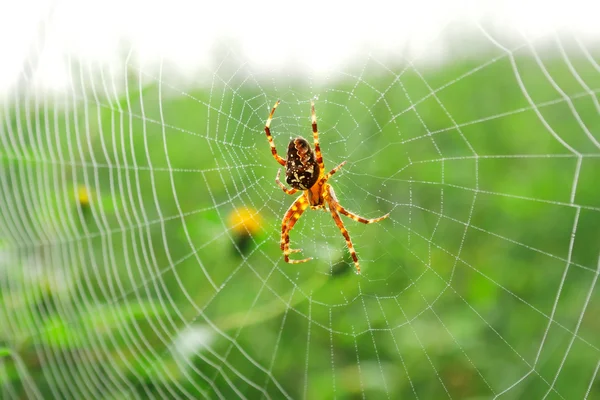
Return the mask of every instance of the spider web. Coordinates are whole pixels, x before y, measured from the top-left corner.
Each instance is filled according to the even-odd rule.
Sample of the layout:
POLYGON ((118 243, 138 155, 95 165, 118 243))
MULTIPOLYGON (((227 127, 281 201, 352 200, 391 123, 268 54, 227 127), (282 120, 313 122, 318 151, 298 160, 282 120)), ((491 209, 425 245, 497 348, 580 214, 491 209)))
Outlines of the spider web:
MULTIPOLYGON (((598 274, 600 270, 599 115, 600 66, 592 46, 575 33, 507 39, 479 25, 470 38, 478 50, 435 68, 423 61, 427 52, 408 52, 400 59, 389 59, 375 52, 324 76, 307 74, 288 76, 256 69, 232 46, 202 71, 201 86, 182 81, 167 61, 147 65, 129 47, 123 60, 109 66, 68 57, 65 64, 69 84, 63 93, 20 88, 4 102, 0 127, 1 284, 0 289, 0 377, 3 398, 205 398, 476 398, 594 398, 600 394, 597 375, 600 366, 598 274), (331 180, 342 205, 368 219, 390 212, 388 220, 367 226, 344 219, 360 259, 363 275, 356 276, 342 237, 328 213, 307 211, 291 233, 292 246, 314 260, 300 265, 285 264, 279 248, 280 219, 293 200, 274 184, 278 164, 273 161, 263 129, 269 111, 276 99, 283 99, 271 126, 279 153, 283 155, 290 136, 310 136, 310 101, 314 98, 326 168, 349 161, 331 180)), ((440 48, 440 37, 432 39, 430 48, 440 48)))

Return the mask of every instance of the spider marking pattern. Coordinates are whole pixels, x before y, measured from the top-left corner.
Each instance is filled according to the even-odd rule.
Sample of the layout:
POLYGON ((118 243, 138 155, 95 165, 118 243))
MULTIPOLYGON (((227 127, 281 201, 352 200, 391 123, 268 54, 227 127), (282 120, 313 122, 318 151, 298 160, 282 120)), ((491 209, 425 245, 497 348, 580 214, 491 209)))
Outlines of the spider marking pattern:
POLYGON ((292 263, 302 263, 311 260, 311 258, 299 259, 290 259, 290 254, 300 252, 302 249, 290 249, 290 232, 308 206, 312 209, 324 209, 328 208, 338 228, 344 237, 348 248, 351 254, 357 273, 360 274, 360 267, 357 255, 349 235, 341 219, 340 213, 355 221, 367 224, 378 222, 388 217, 389 213, 378 218, 370 219, 364 218, 353 213, 341 206, 332 187, 328 181, 347 161, 341 163, 326 174, 320 147, 314 101, 311 101, 311 117, 314 145, 314 152, 307 140, 300 136, 289 141, 286 159, 278 155, 270 129, 272 118, 281 100, 277 100, 270 113, 265 125, 265 132, 274 158, 280 165, 285 167, 286 181, 292 188, 287 188, 280 180, 280 170, 279 168, 275 180, 279 187, 287 194, 292 195, 299 191, 304 191, 290 207, 284 215, 282 222, 280 247, 283 252, 285 262, 292 263))

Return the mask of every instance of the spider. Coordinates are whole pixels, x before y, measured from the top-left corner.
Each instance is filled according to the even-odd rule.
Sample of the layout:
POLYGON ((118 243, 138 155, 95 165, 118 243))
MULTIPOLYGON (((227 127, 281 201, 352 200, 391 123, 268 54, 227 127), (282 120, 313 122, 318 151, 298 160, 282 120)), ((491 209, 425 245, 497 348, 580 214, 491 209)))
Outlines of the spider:
POLYGON ((290 263, 303 263, 311 260, 312 258, 294 260, 289 258, 290 254, 300 252, 302 249, 290 249, 289 240, 290 232, 304 211, 309 207, 314 210, 328 207, 337 226, 344 237, 358 274, 360 274, 360 267, 357 255, 349 235, 340 217, 340 213, 358 222, 369 224, 378 222, 388 217, 389 213, 379 218, 367 219, 352 213, 339 204, 332 186, 326 182, 347 162, 342 162, 326 174, 319 143, 316 114, 315 113, 314 101, 311 101, 311 113, 312 127, 315 151, 311 147, 307 140, 300 136, 289 141, 286 159, 278 155, 270 129, 270 125, 276 109, 280 103, 278 99, 270 113, 265 125, 265 132, 271 148, 272 155, 279 164, 285 167, 286 181, 293 188, 289 189, 283 185, 279 179, 281 170, 279 168, 275 180, 279 187, 288 195, 292 195, 299 191, 304 191, 290 207, 285 214, 282 221, 281 238, 280 247, 284 254, 284 261, 290 263))

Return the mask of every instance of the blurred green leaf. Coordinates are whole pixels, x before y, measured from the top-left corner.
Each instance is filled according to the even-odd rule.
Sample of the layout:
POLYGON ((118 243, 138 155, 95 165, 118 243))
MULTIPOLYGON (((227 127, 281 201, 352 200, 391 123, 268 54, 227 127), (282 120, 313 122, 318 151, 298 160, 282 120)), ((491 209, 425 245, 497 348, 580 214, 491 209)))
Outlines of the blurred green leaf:
POLYGON ((139 302, 135 303, 126 303, 114 306, 101 306, 86 310, 83 314, 79 315, 73 320, 66 321, 61 315, 56 314, 46 320, 39 339, 47 345, 59 349, 72 349, 87 345, 89 341, 89 335, 115 335, 115 331, 122 329, 123 324, 130 324, 136 321, 145 321, 165 316, 169 311, 158 303, 150 302, 139 302))
POLYGON ((4 347, 0 347, 0 359, 6 357, 10 356, 12 353, 12 351, 8 348, 4 347))

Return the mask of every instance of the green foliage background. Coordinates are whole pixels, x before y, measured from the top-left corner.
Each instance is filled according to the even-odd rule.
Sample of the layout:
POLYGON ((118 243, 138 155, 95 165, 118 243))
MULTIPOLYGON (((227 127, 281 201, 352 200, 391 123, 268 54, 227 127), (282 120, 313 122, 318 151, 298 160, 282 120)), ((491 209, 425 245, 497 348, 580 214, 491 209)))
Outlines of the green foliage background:
POLYGON ((363 70, 345 71, 327 83, 278 78, 261 81, 238 72, 219 72, 207 89, 188 89, 132 68, 124 92, 118 96, 106 85, 90 83, 71 94, 66 108, 49 98, 22 97, 6 106, 1 130, 2 282, 0 289, 0 383, 8 397, 81 398, 82 394, 104 398, 156 397, 265 398, 491 398, 510 388, 502 398, 599 398, 600 385, 591 381, 600 358, 600 293, 596 285, 600 247, 600 152, 582 126, 600 141, 599 67, 581 54, 543 59, 553 85, 533 57, 517 53, 514 64, 536 108, 525 97, 510 59, 501 55, 462 60, 420 73, 403 65, 382 65, 371 59, 363 70), (365 272, 355 276, 342 238, 327 213, 307 212, 292 233, 292 242, 314 261, 298 265, 284 264, 278 245, 280 218, 293 201, 273 183, 278 164, 272 159, 262 126, 274 100, 283 99, 271 127, 281 154, 291 135, 310 136, 309 101, 315 94, 325 162, 330 167, 349 160, 333 181, 342 205, 369 218, 391 211, 390 219, 367 227, 345 220, 365 272), (180 330, 200 327, 210 337, 191 354, 179 355, 174 344, 180 330), (258 212, 255 226, 246 239, 227 221, 234 209, 249 206, 258 212), (89 204, 77 196, 80 186, 89 192, 89 204), (552 134, 551 129, 575 150, 568 151, 552 134))

